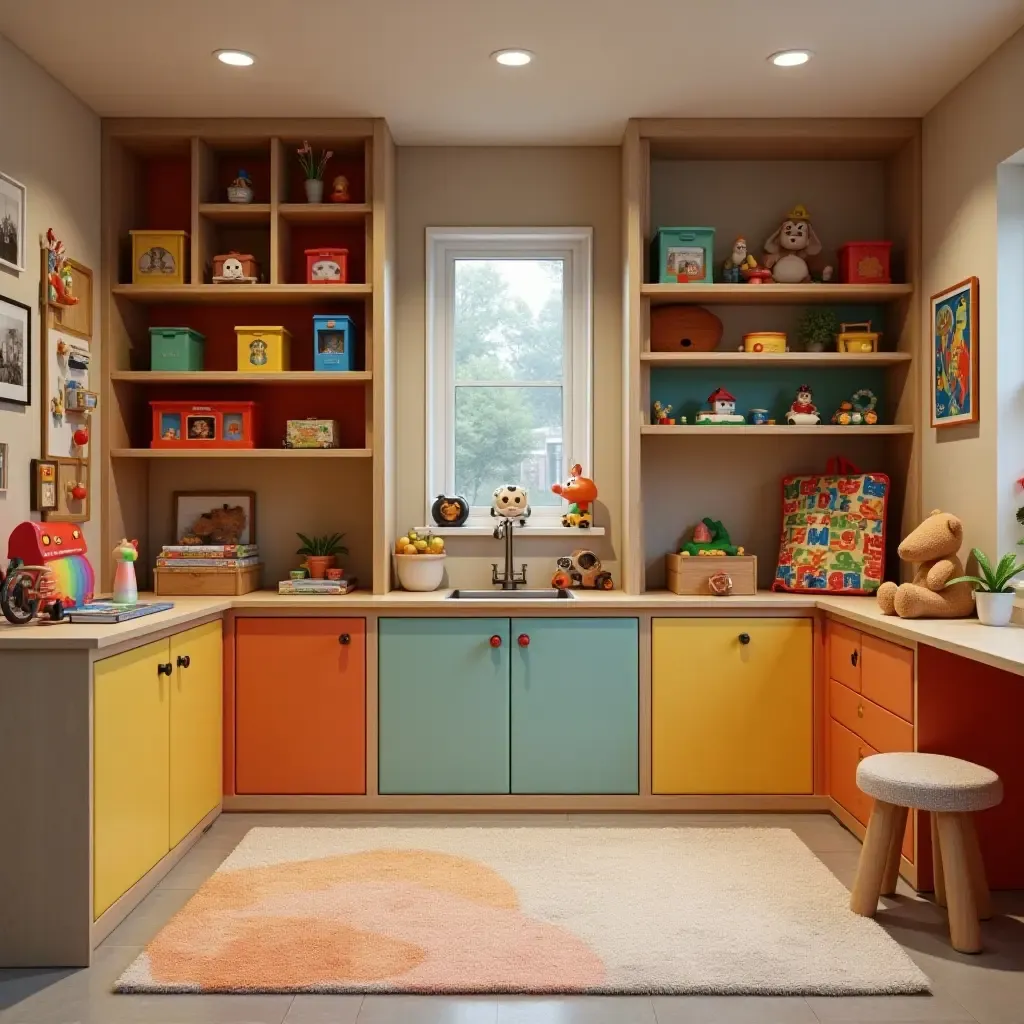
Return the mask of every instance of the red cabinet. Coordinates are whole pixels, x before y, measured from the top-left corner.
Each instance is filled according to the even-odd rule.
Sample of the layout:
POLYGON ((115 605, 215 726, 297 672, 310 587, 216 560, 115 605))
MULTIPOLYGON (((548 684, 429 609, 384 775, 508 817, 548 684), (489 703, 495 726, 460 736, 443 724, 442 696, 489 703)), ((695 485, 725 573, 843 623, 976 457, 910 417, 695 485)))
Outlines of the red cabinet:
POLYGON ((238 618, 236 625, 236 787, 238 794, 363 794, 366 788, 366 678, 365 619, 338 618, 252 618, 238 618))

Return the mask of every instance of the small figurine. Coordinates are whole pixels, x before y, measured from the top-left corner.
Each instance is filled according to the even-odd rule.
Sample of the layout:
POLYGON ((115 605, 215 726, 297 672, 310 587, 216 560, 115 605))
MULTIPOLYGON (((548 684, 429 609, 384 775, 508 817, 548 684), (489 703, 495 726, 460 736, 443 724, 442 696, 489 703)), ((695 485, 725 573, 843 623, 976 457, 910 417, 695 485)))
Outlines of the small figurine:
POLYGON ((692 540, 683 544, 680 549, 680 555, 687 557, 735 556, 744 554, 744 548, 732 544, 728 531, 720 521, 706 517, 694 528, 692 540))
POLYGON ((662 425, 672 425, 676 423, 675 419, 671 418, 671 414, 673 407, 671 404, 663 404, 659 401, 655 401, 653 405, 654 419, 657 424, 662 425))
POLYGON ((348 179, 343 175, 337 175, 333 181, 333 190, 330 196, 330 201, 338 203, 347 203, 351 199, 348 179))
POLYGON ((593 551, 585 549, 577 549, 569 556, 559 557, 556 562, 556 571, 551 580, 552 588, 569 589, 579 588, 586 589, 613 590, 614 585, 611 573, 602 569, 602 563, 593 551))
POLYGON ((753 425, 766 425, 768 422, 768 409, 756 408, 748 411, 748 422, 753 425))
POLYGON ((813 394, 809 385, 800 385, 795 399, 786 415, 787 422, 791 424, 820 424, 820 416, 816 407, 813 403, 813 394))
POLYGON ((65 356, 69 352, 69 347, 63 337, 60 337, 56 346, 56 352, 59 357, 65 356))
POLYGON ((134 563, 138 557, 138 541, 123 538, 113 550, 113 557, 116 563, 113 583, 112 602, 118 605, 135 605, 138 601, 138 590, 134 563))
POLYGON ((598 495, 598 489, 593 480, 582 475, 582 465, 574 464, 570 471, 570 477, 564 485, 556 483, 551 486, 552 492, 561 496, 572 503, 568 511, 561 519, 563 527, 577 527, 581 529, 589 529, 593 523, 593 515, 592 506, 598 495))
MULTIPOLYGON (((776 231, 766 241, 764 247, 766 252, 765 267, 771 270, 773 280, 778 283, 802 283, 812 281, 811 271, 805 257, 818 255, 822 250, 822 245, 811 224, 809 213, 804 206, 798 205, 792 209, 776 231)), ((826 267, 822 274, 822 281, 829 281, 832 276, 832 267, 826 267)))
POLYGON ((78 297, 72 295, 72 276, 71 269, 67 264, 67 256, 63 242, 57 239, 51 227, 46 232, 47 252, 48 302, 64 305, 74 305, 78 303, 78 297))
POLYGON ((64 399, 62 394, 59 393, 51 399, 50 405, 53 418, 58 421, 62 420, 64 416, 64 399))
POLYGON ((733 424, 740 425, 745 423, 744 417, 736 413, 736 398, 723 388, 719 388, 708 397, 707 402, 712 408, 698 412, 695 420, 696 424, 713 424, 724 425, 733 424))
POLYGON ((227 188, 228 202, 238 204, 248 204, 252 202, 254 196, 251 179, 246 169, 239 169, 237 176, 227 188))
POLYGON ((490 513, 491 517, 499 517, 517 520, 520 525, 525 525, 526 520, 532 513, 528 500, 528 493, 522 486, 507 484, 495 489, 490 513))
POLYGON ((757 261, 753 256, 748 254, 747 240, 741 236, 735 239, 730 257, 724 261, 722 271, 722 282, 737 284, 741 282, 741 277, 757 268, 757 261))
POLYGON ((854 394, 851 400, 844 400, 833 415, 831 423, 839 425, 875 425, 878 421, 878 416, 875 410, 877 399, 873 392, 868 389, 861 389, 854 394))

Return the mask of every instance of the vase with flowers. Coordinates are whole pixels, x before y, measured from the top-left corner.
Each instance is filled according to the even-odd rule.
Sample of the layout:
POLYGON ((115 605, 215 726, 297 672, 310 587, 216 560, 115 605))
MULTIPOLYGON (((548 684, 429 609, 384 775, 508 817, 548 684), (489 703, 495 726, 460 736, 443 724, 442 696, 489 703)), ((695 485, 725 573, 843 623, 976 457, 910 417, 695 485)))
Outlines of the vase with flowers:
POLYGON ((306 179, 304 185, 308 203, 319 203, 323 202, 324 173, 328 162, 334 154, 332 150, 321 150, 318 154, 305 139, 301 147, 297 149, 298 158, 306 179))

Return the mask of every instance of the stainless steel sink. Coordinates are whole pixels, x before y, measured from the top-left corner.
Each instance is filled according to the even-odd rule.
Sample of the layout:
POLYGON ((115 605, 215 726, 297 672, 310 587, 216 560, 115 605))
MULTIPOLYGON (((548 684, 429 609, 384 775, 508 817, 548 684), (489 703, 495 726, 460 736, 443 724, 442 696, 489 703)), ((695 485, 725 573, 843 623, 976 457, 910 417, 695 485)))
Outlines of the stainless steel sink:
POLYGON ((470 590, 456 589, 449 595, 448 599, 457 600, 542 600, 575 599, 575 595, 566 589, 557 589, 521 590, 470 590))

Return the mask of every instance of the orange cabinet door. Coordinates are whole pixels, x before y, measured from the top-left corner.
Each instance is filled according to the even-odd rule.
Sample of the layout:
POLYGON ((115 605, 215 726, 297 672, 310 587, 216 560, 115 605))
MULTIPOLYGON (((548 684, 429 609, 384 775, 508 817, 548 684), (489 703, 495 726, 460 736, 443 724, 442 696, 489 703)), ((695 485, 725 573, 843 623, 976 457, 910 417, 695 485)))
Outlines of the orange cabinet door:
POLYGON ((857 691, 861 691, 861 632, 830 620, 828 628, 829 675, 857 691))
POLYGON ((241 794, 361 794, 365 792, 365 619, 330 618, 238 618, 236 625, 236 791, 241 794))
POLYGON ((856 786, 856 771, 860 760, 877 752, 868 744, 833 718, 830 722, 829 764, 830 770, 830 793, 833 798, 864 825, 868 823, 873 801, 856 786))
POLYGON ((870 635, 864 634, 862 638, 861 658, 862 664, 862 691, 868 698, 909 722, 914 722, 913 700, 914 651, 870 635))

